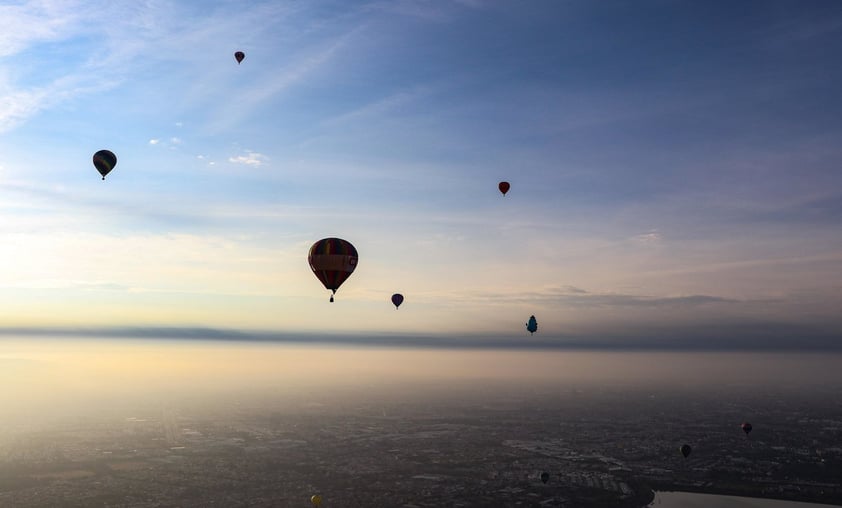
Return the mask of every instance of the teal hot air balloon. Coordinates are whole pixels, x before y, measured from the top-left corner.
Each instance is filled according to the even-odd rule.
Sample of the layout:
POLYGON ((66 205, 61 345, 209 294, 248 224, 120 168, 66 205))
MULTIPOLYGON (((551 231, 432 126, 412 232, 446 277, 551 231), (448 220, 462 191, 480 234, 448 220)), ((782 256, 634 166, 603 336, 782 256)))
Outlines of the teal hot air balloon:
POLYGON ((538 330, 537 329, 537 321, 534 315, 533 315, 528 319, 530 320, 526 323, 526 327, 528 331, 529 331, 531 335, 538 330))

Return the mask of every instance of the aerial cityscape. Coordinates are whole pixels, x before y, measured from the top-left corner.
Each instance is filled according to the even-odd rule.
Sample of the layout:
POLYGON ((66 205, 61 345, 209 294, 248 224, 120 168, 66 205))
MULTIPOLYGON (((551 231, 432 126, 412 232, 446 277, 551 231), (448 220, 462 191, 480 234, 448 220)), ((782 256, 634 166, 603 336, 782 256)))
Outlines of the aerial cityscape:
MULTIPOLYGON (((629 353, 546 352, 546 364, 534 363, 536 378, 513 377, 503 366, 530 361, 532 353, 406 351, 394 354, 365 348, 355 351, 290 350, 288 346, 258 345, 250 357, 224 352, 238 368, 216 368, 171 386, 170 381, 191 357, 205 366, 216 365, 198 351, 215 347, 202 342, 194 345, 167 345, 156 354, 172 362, 144 376, 130 372, 121 378, 92 371, 84 384, 103 382, 110 386, 94 396, 71 386, 52 386, 39 409, 30 401, 16 409, 14 400, 3 403, 10 410, 0 430, 0 506, 308 506, 310 495, 321 494, 323 506, 484 506, 645 507, 662 491, 696 492, 842 505, 842 446, 842 393, 837 373, 824 372, 829 363, 810 359, 817 373, 811 384, 791 383, 782 371, 777 384, 757 372, 763 364, 774 370, 788 365, 786 358, 736 359, 748 369, 707 382, 699 374, 735 360, 730 352, 694 361, 704 365, 696 372, 684 367, 697 353, 659 355, 643 353, 626 360, 629 353), (343 381, 318 382, 315 364, 345 357, 351 364, 372 358, 367 375, 342 367, 343 381), (409 358, 419 358, 430 372, 451 361, 463 365, 463 372, 441 370, 435 379, 416 378, 414 373, 396 374, 409 358), (626 361, 640 366, 613 377, 588 378, 582 375, 596 362, 610 365, 626 361), (286 359, 303 363, 300 373, 274 369, 286 359), (475 367, 482 364, 498 373, 496 380, 475 367), (383 358, 395 358, 396 366, 377 367, 383 358), (664 374, 674 367, 685 372, 670 379, 664 374), (741 427, 747 416, 753 421, 750 434, 741 427), (685 459, 682 445, 693 449, 685 459), (265 364, 248 358, 267 357, 265 364)), ((86 376, 73 368, 63 369, 67 380, 86 376)), ((119 352, 124 356, 148 347, 141 344, 119 352)), ((76 356, 89 356, 87 347, 76 356)), ((17 377, 30 377, 21 368, 17 377)))

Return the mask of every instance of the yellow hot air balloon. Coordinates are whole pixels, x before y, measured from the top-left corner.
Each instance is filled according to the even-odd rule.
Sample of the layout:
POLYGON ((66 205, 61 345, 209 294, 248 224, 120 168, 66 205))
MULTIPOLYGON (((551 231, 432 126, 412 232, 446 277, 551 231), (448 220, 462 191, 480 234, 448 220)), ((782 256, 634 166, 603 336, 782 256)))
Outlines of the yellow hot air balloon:
POLYGON ((310 500, 313 505, 318 508, 321 504, 322 500, 322 496, 318 494, 314 494, 316 495, 311 496, 310 500))

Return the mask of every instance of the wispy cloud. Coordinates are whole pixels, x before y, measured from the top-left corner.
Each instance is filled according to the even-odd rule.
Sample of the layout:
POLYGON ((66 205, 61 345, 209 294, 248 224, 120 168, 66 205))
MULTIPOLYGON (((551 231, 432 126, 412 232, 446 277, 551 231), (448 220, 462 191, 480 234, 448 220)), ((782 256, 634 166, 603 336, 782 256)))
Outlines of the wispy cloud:
POLYGON ((426 85, 419 85, 410 89, 402 90, 353 110, 325 120, 323 124, 327 126, 342 125, 388 114, 404 105, 414 102, 421 98, 431 95, 437 87, 426 85))
POLYGON ((376 2, 370 5, 371 8, 404 16, 409 16, 422 19, 429 21, 443 22, 449 20, 450 17, 444 7, 438 3, 428 2, 416 0, 398 0, 394 1, 376 2))
POLYGON ((182 138, 174 136, 167 139, 159 138, 153 138, 148 141, 148 144, 152 146, 157 146, 169 148, 170 150, 174 150, 180 147, 185 142, 182 138))
POLYGON ((14 55, 32 45, 42 42, 60 40, 81 29, 79 24, 81 19, 80 11, 83 11, 79 2, 69 1, 56 1, 43 0, 26 2, 20 5, 0 5, 0 56, 14 55))
POLYGON ((233 156, 228 159, 229 162, 236 164, 241 164, 258 167, 262 165, 269 160, 266 156, 260 153, 249 151, 245 155, 233 156))
POLYGON ((315 48, 304 49, 281 69, 272 69, 272 73, 266 73, 265 78, 239 87, 236 101, 222 101, 213 93, 202 102, 212 103, 216 108, 215 115, 208 125, 209 132, 218 132, 240 122, 269 101, 276 98, 289 89, 301 83, 308 77, 331 61, 363 28, 357 26, 325 43, 321 43, 315 48))
POLYGON ((661 233, 656 230, 651 230, 651 231, 634 236, 633 239, 638 242, 645 244, 654 244, 659 242, 663 239, 661 233))
POLYGON ((36 113, 46 106, 45 100, 48 96, 47 91, 19 91, 5 94, 0 97, 0 132, 5 132, 30 116, 36 113))
POLYGON ((732 209, 735 218, 743 221, 756 222, 764 222, 777 224, 788 223, 796 223, 816 225, 832 224, 837 226, 842 220, 842 194, 835 194, 821 193, 822 195, 805 197, 781 203, 758 203, 748 206, 744 205, 739 208, 732 209))
MULTIPOLYGON (((106 67, 109 55, 98 54, 101 58, 67 62, 60 70, 50 67, 48 72, 41 73, 14 66, 0 67, 0 132, 8 131, 39 112, 80 96, 101 92, 114 87, 119 81, 120 68, 125 68, 125 61, 120 61, 121 65, 106 67), (47 77, 40 82, 31 77, 43 75, 47 77), (25 75, 27 84, 19 84, 25 75)), ((107 9, 93 3, 87 3, 40 0, 17 6, 0 6, 0 56, 14 55, 39 44, 69 40, 90 31, 91 26, 110 26, 123 20, 122 16, 113 17, 113 9, 107 9)))
MULTIPOLYGON (((211 10, 201 13, 191 12, 190 16, 183 15, 188 6, 175 3, 153 1, 129 3, 34 0, 13 6, 0 6, 0 56, 15 55, 40 45, 63 41, 77 41, 92 48, 90 52, 78 51, 79 60, 64 60, 61 66, 52 65, 43 72, 32 72, 32 67, 0 64, 0 132, 13 128, 39 112, 80 96, 96 93, 113 87, 122 82, 130 72, 135 75, 176 60, 183 60, 187 66, 199 68, 204 62, 188 52, 183 48, 219 43, 222 34, 275 30, 279 14, 285 9, 268 4, 258 4, 249 9, 211 10)), ((320 63, 320 58, 308 58, 293 72, 284 75, 293 80, 320 63)), ((175 125, 180 128, 183 124, 179 120, 175 125)), ((273 90, 263 90, 271 95, 273 90)))
POLYGON ((459 6, 477 9, 483 6, 482 0, 453 0, 452 2, 442 1, 416 0, 393 0, 391 1, 379 1, 368 4, 367 8, 374 10, 420 19, 426 21, 440 23, 451 21, 456 18, 458 12, 452 7, 459 7, 459 6))
POLYGON ((128 291, 132 289, 128 286, 111 282, 99 281, 85 281, 66 279, 25 279, 16 281, 10 284, 5 284, 4 287, 8 287, 20 289, 65 289, 85 291, 128 291))
POLYGON ((712 274, 717 272, 734 271, 744 271, 757 268, 764 268, 775 271, 786 271, 801 266, 809 266, 819 264, 842 264, 842 252, 827 252, 811 255, 772 256, 760 259, 742 259, 730 261, 715 261, 707 263, 696 263, 690 266, 681 266, 677 268, 654 269, 645 271, 640 274, 649 277, 657 276, 662 277, 672 277, 685 274, 712 274))
POLYGON ((567 306, 590 307, 688 308, 712 304, 735 304, 741 301, 718 296, 694 294, 688 295, 660 296, 603 292, 590 292, 574 286, 547 287, 537 291, 517 291, 506 293, 478 291, 474 291, 463 293, 451 293, 450 298, 460 301, 465 300, 473 302, 481 301, 490 303, 497 302, 506 304, 523 303, 562 303, 567 306))

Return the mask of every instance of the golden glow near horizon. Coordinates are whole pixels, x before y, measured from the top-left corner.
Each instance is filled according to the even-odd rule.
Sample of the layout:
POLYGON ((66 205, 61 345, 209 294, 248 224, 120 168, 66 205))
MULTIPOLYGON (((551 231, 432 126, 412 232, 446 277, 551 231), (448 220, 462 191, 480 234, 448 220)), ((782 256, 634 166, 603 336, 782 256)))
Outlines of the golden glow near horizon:
POLYGON ((408 401, 418 400, 429 387, 457 389, 469 386, 549 386, 561 390, 589 389, 593 386, 630 388, 652 386, 658 389, 727 386, 757 387, 784 386, 791 390, 803 386, 842 382, 839 371, 832 366, 838 361, 837 355, 815 354, 726 353, 578 352, 401 349, 298 346, 260 343, 107 339, 90 340, 66 338, 56 339, 31 337, 26 339, 0 338, 0 384, 8 388, 0 392, 0 405, 7 417, 37 425, 46 415, 65 416, 92 411, 133 411, 139 408, 155 410, 172 402, 209 402, 218 407, 223 399, 241 402, 277 399, 280 407, 312 404, 353 403, 352 398, 342 401, 346 393, 371 400, 374 392, 391 393, 408 401))

